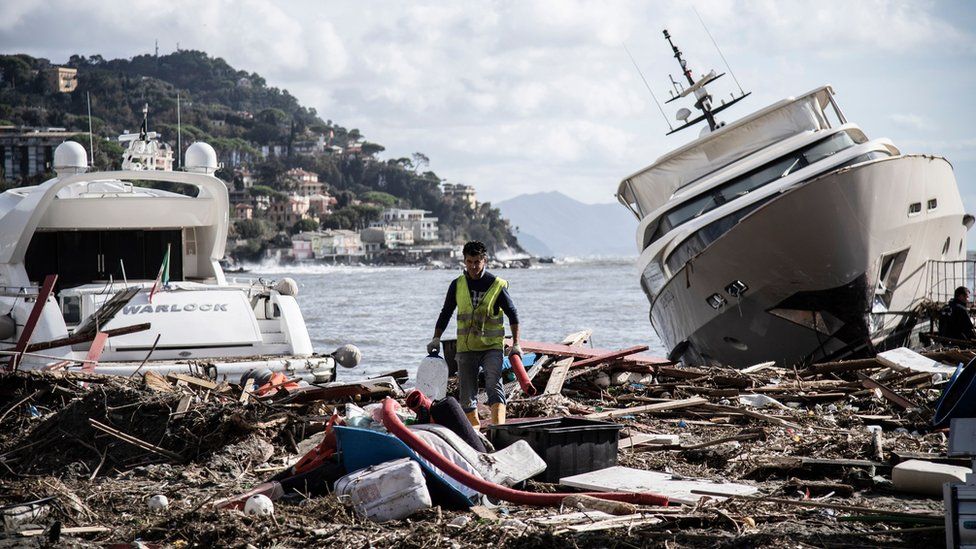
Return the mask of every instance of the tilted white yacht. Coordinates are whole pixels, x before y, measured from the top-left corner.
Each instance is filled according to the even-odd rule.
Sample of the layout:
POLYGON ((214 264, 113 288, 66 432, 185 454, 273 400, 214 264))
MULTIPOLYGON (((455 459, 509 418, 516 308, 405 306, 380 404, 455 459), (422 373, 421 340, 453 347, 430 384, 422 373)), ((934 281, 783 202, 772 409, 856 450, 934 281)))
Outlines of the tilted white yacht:
MULTIPOLYGON (((1 365, 6 365, 16 345, 28 343, 21 337, 27 325, 29 342, 59 341, 85 330, 107 332, 149 322, 150 329, 109 337, 93 371, 128 375, 139 369, 166 372, 207 368, 212 377, 235 379, 248 370, 266 368, 310 380, 329 381, 335 378, 335 359, 315 353, 296 299, 297 287, 294 281, 228 280, 221 269, 229 223, 228 193, 225 184, 213 175, 218 166, 214 149, 197 141, 185 151, 185 171, 172 171, 172 152, 144 127, 140 134, 121 136, 120 141, 128 143, 121 171, 87 173, 86 151, 78 143, 66 142, 57 147, 53 157, 56 177, 36 186, 15 188, 0 194, 0 335, 1 365), (35 320, 30 317, 46 276, 57 274, 55 289, 35 320), (190 190, 185 194, 161 189, 165 186, 190 190), (168 282, 161 266, 168 263, 168 282)), ((19 368, 32 369, 85 359, 91 344, 85 341, 17 356, 19 368)))
POLYGON ((945 277, 933 277, 934 264, 954 266, 966 258, 966 233, 975 219, 965 212, 950 163, 940 156, 904 154, 888 139, 868 137, 856 124, 849 123, 835 102, 833 89, 827 85, 795 98, 784 99, 728 125, 716 120, 715 115, 748 94, 714 106, 705 85, 718 78, 713 72, 695 81, 678 48, 671 44, 689 87, 676 89, 675 99, 693 94, 701 116, 687 122, 690 110, 679 110, 680 130, 704 120, 708 125, 698 138, 621 181, 616 197, 641 220, 637 231, 641 285, 650 302, 650 322, 675 359, 698 364, 719 363, 739 367, 773 359, 783 366, 851 356, 905 343, 926 321, 915 314, 920 304, 933 297, 933 286, 951 288, 945 277))

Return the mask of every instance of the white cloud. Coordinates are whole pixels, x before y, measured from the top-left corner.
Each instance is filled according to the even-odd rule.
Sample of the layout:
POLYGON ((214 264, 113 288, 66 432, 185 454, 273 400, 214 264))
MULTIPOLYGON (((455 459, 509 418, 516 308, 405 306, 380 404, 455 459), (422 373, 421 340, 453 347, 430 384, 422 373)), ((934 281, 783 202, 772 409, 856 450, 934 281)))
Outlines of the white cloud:
MULTIPOLYGON (((583 200, 607 202, 620 179, 669 150, 695 137, 696 130, 665 138, 666 127, 621 45, 627 43, 657 96, 665 99, 669 73, 678 77, 677 66, 659 31, 667 27, 697 74, 725 67, 688 3, 679 1, 649 3, 638 0, 419 1, 407 3, 385 0, 357 3, 298 0, 287 2, 218 0, 213 2, 122 0, 82 4, 69 0, 0 2, 0 52, 26 52, 60 61, 75 53, 123 58, 150 51, 157 36, 165 53, 177 44, 224 58, 234 67, 263 75, 270 85, 289 90, 323 117, 360 130, 395 157, 423 150, 431 159, 431 168, 444 178, 476 184, 480 195, 496 201, 519 193, 558 189, 583 200)), ((953 111, 952 103, 967 104, 974 91, 973 36, 965 22, 975 9, 966 4, 935 4, 930 2, 840 1, 713 0, 695 3, 751 98, 721 116, 728 121, 785 96, 798 94, 828 81, 836 85, 847 116, 867 127, 886 126, 949 144, 968 140, 973 119, 953 111)), ((735 83, 727 76, 712 91, 727 98, 735 83)), ((678 105, 664 107, 670 120, 678 105)))

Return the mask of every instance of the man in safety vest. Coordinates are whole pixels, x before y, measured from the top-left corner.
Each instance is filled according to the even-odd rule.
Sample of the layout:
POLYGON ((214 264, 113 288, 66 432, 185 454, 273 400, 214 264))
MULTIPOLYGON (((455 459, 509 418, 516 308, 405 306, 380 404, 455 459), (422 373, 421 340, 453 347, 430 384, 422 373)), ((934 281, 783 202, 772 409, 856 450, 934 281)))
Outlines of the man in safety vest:
POLYGON ((506 409, 502 373, 504 342, 504 323, 502 314, 508 317, 513 340, 509 354, 522 354, 519 342, 519 329, 517 311, 507 291, 508 282, 486 271, 487 255, 486 247, 481 242, 473 241, 465 244, 463 251, 465 268, 464 273, 451 283, 435 328, 433 339, 428 343, 427 350, 432 353, 440 350, 440 337, 446 328, 456 307, 457 310, 457 359, 460 394, 459 401, 473 427, 480 428, 477 409, 478 369, 484 370, 486 390, 494 424, 504 424, 506 409))

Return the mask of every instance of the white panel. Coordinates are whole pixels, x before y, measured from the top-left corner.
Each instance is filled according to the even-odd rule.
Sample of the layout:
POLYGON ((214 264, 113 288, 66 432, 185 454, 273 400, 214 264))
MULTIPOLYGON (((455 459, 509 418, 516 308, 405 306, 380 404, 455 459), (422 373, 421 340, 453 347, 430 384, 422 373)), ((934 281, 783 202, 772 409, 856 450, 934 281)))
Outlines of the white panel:
POLYGON ((109 339, 108 348, 118 350, 130 347, 150 347, 158 334, 162 334, 158 345, 162 348, 171 347, 247 345, 261 342, 260 330, 245 293, 236 291, 157 291, 150 304, 147 292, 140 292, 104 328, 115 328, 147 322, 153 324, 150 330, 109 339))

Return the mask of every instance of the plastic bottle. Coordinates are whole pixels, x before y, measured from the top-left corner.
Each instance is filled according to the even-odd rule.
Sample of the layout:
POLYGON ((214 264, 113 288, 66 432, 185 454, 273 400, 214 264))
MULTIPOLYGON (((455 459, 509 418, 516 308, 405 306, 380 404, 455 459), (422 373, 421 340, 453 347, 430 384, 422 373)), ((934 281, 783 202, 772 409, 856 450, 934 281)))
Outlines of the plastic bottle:
POLYGON ((449 371, 446 361, 435 352, 424 358, 421 362, 417 370, 415 387, 432 401, 440 400, 446 396, 449 371))

